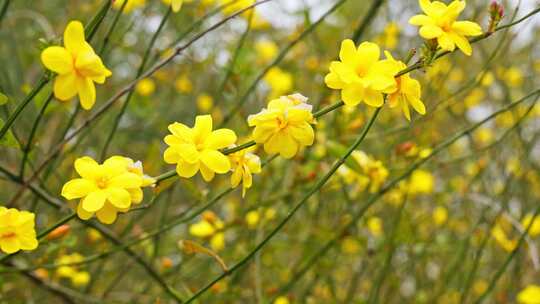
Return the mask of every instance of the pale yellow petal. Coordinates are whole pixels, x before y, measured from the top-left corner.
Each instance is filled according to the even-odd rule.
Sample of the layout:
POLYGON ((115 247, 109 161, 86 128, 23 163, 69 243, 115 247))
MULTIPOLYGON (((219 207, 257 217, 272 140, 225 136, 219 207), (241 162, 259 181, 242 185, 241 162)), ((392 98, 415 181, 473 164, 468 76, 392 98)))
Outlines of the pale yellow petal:
POLYGON ((65 74, 71 72, 73 69, 73 62, 71 54, 63 47, 55 46, 50 47, 42 51, 41 56, 41 60, 45 67, 50 70, 59 74, 65 74))
POLYGON ((235 143, 237 139, 235 132, 229 129, 219 129, 212 132, 206 139, 204 143, 206 149, 213 149, 215 150, 225 148, 235 143))
POLYGON ((90 110, 93 106, 95 102, 96 98, 96 93, 95 86, 91 79, 87 78, 83 78, 77 77, 76 84, 79 97, 82 108, 86 110, 90 110))
POLYGON ((60 100, 66 101, 72 98, 77 95, 77 85, 76 87, 77 78, 74 73, 67 73, 69 74, 59 75, 55 77, 54 84, 54 89, 53 87, 55 97, 60 100))
POLYGON ((228 158, 220 152, 215 150, 204 150, 201 154, 201 160, 208 168, 217 173, 223 174, 230 170, 230 162, 228 158))
POLYGON ((83 200, 82 198, 82 208, 87 212, 95 212, 103 207, 108 196, 106 192, 101 190, 100 190, 89 193, 83 200))
POLYGON ((96 184, 92 181, 85 179, 73 179, 65 184, 62 189, 61 195, 68 200, 70 200, 84 197, 90 193, 97 190, 96 184))

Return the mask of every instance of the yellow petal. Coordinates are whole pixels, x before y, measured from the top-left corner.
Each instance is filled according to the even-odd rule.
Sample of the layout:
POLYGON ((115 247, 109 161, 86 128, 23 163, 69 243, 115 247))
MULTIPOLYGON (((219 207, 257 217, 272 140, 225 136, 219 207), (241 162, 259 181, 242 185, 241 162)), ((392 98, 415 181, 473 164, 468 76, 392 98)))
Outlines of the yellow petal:
POLYGON ((345 84, 341 79, 337 73, 330 73, 326 75, 324 80, 326 85, 330 88, 333 89, 339 89, 343 88, 345 84))
POLYGON ((94 214, 94 212, 88 212, 82 208, 82 200, 81 203, 78 204, 77 210, 77 214, 79 218, 83 220, 87 220, 91 218, 94 214))
POLYGON ((140 187, 142 184, 142 179, 137 174, 131 173, 123 173, 123 174, 116 176, 109 180, 108 185, 110 187, 115 187, 124 189, 129 188, 133 188, 140 187))
POLYGON ((344 62, 355 62, 356 60, 356 50, 357 50, 354 42, 350 39, 346 39, 342 41, 339 56, 341 61, 344 62))
POLYGON ((46 68, 50 70, 59 74, 65 74, 70 72, 73 70, 72 59, 71 55, 65 48, 57 46, 53 46, 45 49, 41 54, 41 58, 42 62, 46 68))
POLYGON ((179 162, 180 158, 180 156, 176 149, 169 147, 171 148, 167 148, 164 152, 164 161, 169 164, 175 164, 179 162))
POLYGON ((227 173, 230 169, 230 162, 228 158, 220 152, 213 150, 204 150, 201 154, 201 160, 208 168, 217 173, 227 173))
POLYGON ((35 231, 33 234, 31 233, 27 235, 20 235, 19 238, 20 249, 25 250, 33 250, 37 248, 38 246, 38 242, 36 238, 35 231))
POLYGON ((461 35, 468 36, 477 36, 482 34, 482 30, 480 26, 477 23, 469 21, 457 21, 452 24, 452 30, 461 35))
POLYGON ((86 77, 98 77, 107 74, 105 70, 106 70, 100 58, 92 51, 86 51, 78 54, 75 64, 75 67, 80 75, 86 77))
POLYGON ((450 31, 449 35, 450 37, 457 46, 465 55, 470 56, 472 53, 472 49, 468 39, 463 36, 460 35, 450 31))
POLYGON ((117 209, 109 203, 106 203, 104 207, 95 213, 99 221, 105 224, 111 224, 116 220, 117 216, 117 209))
POLYGON ((0 249, 7 254, 11 254, 16 252, 20 250, 20 244, 18 238, 14 237, 10 238, 4 238, 0 239, 0 249))
POLYGON ((132 203, 137 204, 143 201, 143 192, 141 188, 132 188, 134 189, 129 189, 128 191, 130 195, 131 201, 132 203))
POLYGON ((174 13, 175 11, 175 13, 180 11, 183 3, 183 0, 172 0, 172 9, 174 13))
POLYGON ((374 90, 367 90, 365 91, 364 102, 368 105, 374 107, 381 107, 384 103, 384 99, 382 94, 381 93, 374 90))
POLYGON ((429 17, 425 15, 421 14, 413 16, 408 20, 409 24, 419 26, 427 25, 431 25, 434 23, 432 19, 429 17))
POLYGON ((169 125, 168 129, 172 134, 176 136, 181 140, 185 142, 192 142, 193 140, 193 133, 191 129, 185 125, 177 122, 174 123, 169 125))
POLYGON ((203 163, 200 163, 200 171, 203 178, 206 182, 210 182, 214 177, 215 175, 214 171, 213 171, 209 168, 203 163))
POLYGON ((219 129, 212 132, 206 139, 204 143, 206 149, 213 149, 215 150, 225 148, 235 143, 237 139, 235 132, 229 129, 219 129))
POLYGON ((421 27, 419 31, 420 36, 426 39, 433 39, 438 37, 442 35, 443 33, 442 29, 437 26, 433 25, 425 25, 421 27))
POLYGON ((344 103, 349 106, 353 106, 359 104, 364 98, 364 89, 361 85, 355 84, 357 85, 349 85, 342 90, 341 93, 341 97, 344 103))
POLYGON ((413 97, 411 98, 408 99, 408 100, 411 105, 415 110, 417 112, 422 115, 425 115, 426 111, 425 105, 423 103, 420 99, 413 97))
POLYGON ((199 170, 199 162, 198 162, 191 164, 184 161, 179 161, 176 168, 176 171, 179 176, 187 178, 193 177, 199 170))
POLYGON ((182 145, 175 146, 175 148, 179 156, 185 161, 189 163, 194 163, 199 161, 200 155, 200 154, 195 145, 191 144, 180 144, 182 145))
POLYGON ((193 129, 194 135, 194 140, 197 142, 202 141, 211 134, 213 126, 212 125, 212 117, 209 115, 200 115, 196 117, 195 124, 193 129))
POLYGON ((368 42, 364 42, 359 45, 357 52, 362 61, 362 64, 371 63, 375 62, 379 59, 380 55, 380 49, 378 45, 374 43, 368 42))
POLYGON ((80 52, 91 50, 90 46, 85 40, 84 28, 81 22, 77 21, 71 21, 67 26, 64 33, 64 44, 67 50, 76 55, 80 52))
POLYGON ((288 129, 293 138, 301 144, 307 146, 312 145, 314 140, 314 133, 313 129, 309 123, 305 122, 306 123, 292 125, 288 129))
POLYGON ((54 94, 57 99, 64 101, 66 101, 74 97, 77 93, 76 81, 77 77, 74 73, 67 73, 69 74, 59 75, 55 78, 54 85, 54 94))
POLYGON ((91 158, 87 156, 83 157, 82 157, 75 160, 74 165, 76 172, 82 177, 86 179, 95 179, 98 175, 98 171, 100 171, 100 168, 97 162, 91 158))
POLYGON ((104 191, 100 190, 89 193, 82 201, 82 208, 87 212, 95 212, 103 207, 107 198, 107 193, 104 191))
POLYGON ((129 193, 129 192, 124 189, 115 187, 111 188, 108 188, 106 191, 108 195, 108 200, 114 207, 122 209, 131 207, 131 197, 129 193))
POLYGON ((453 40, 451 38, 447 33, 444 33, 438 37, 437 40, 438 43, 442 50, 452 51, 455 49, 455 45, 453 40))
POLYGON ((61 195, 68 200, 76 199, 77 198, 81 198, 96 190, 97 190, 96 184, 90 180, 82 179, 73 179, 65 184, 62 189, 61 195))
POLYGON ((79 96, 81 107, 86 110, 90 110, 93 106, 95 102, 96 96, 95 86, 93 82, 88 78, 83 78, 77 77, 76 85, 79 96))
POLYGON ((402 102, 401 101, 402 111, 407 120, 410 121, 411 119, 410 115, 410 111, 407 103, 406 102, 402 102))

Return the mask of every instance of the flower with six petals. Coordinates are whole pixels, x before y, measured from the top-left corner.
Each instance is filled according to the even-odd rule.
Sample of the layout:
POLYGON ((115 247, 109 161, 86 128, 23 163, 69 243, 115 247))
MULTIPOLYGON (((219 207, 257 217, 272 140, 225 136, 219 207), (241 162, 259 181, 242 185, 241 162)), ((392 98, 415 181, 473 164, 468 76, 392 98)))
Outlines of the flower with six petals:
POLYGON ((10 208, 10 209, 0 206, 0 250, 7 254, 11 254, 21 250, 33 250, 37 248, 38 242, 36 238, 35 225, 35 214, 27 211, 20 211, 14 208, 10 208))
POLYGON ((233 172, 231 176, 231 187, 234 188, 238 186, 242 181, 242 196, 244 197, 247 189, 252 186, 252 174, 257 174, 261 173, 261 162, 258 156, 251 152, 251 149, 244 149, 237 152, 233 153, 229 155, 229 159, 231 162, 233 172))

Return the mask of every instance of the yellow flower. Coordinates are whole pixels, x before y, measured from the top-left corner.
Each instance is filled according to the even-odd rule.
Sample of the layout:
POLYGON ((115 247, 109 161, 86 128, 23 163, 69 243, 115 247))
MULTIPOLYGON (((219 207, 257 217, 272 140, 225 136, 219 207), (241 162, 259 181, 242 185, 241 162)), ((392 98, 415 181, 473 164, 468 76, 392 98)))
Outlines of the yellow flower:
POLYGON ((502 224, 497 224, 492 228, 491 233, 492 236, 495 240, 502 248, 508 252, 512 251, 516 248, 517 244, 517 240, 513 239, 509 239, 506 234, 506 233, 501 225, 502 224))
POLYGON ((256 155, 250 152, 250 149, 244 149, 237 152, 233 153, 229 155, 229 159, 231 163, 232 168, 231 183, 231 187, 234 188, 238 186, 242 181, 242 196, 244 197, 247 189, 252 186, 252 174, 259 174, 261 171, 261 165, 260 158, 256 155))
POLYGON ((263 40, 264 41, 259 41, 255 43, 255 49, 259 58, 258 58, 261 63, 265 63, 268 62, 273 59, 276 55, 278 51, 278 47, 275 43, 271 41, 263 40))
MULTIPOLYGON (((369 181, 369 192, 373 193, 379 190, 382 186, 386 180, 389 174, 388 170, 387 170, 380 160, 376 160, 362 151, 353 151, 351 155, 354 160, 358 163, 364 174, 363 179, 367 179, 366 186, 369 181)), ((359 183, 363 183, 362 181, 359 183)))
MULTIPOLYGON (((145 5, 146 0, 128 0, 127 4, 125 5, 124 10, 123 12, 128 13, 137 8, 142 7, 145 5)), ((114 0, 113 3, 113 7, 116 9, 120 9, 126 0, 114 0)))
MULTIPOLYGON (((539 235, 540 235, 540 216, 537 216, 534 220, 528 233, 531 237, 535 237, 539 235)), ((533 219, 533 214, 528 214, 522 219, 521 223, 523 228, 526 229, 530 224, 533 219)))
POLYGON ((33 250, 37 248, 38 242, 36 238, 35 225, 35 214, 27 211, 20 211, 14 208, 7 209, 7 208, 0 206, 0 250, 7 254, 11 254, 19 251, 20 250, 33 250))
POLYGON ((212 132, 213 124, 211 115, 200 115, 196 117, 194 127, 190 128, 183 124, 176 122, 168 126, 168 128, 172 135, 167 135, 164 140, 170 147, 165 150, 164 155, 164 160, 169 164, 177 164, 176 170, 179 176, 187 178, 194 176, 200 170, 201 174, 205 181, 211 181, 216 173, 222 174, 226 173, 232 168, 228 158, 218 150, 231 146, 237 139, 235 132, 229 129, 219 129, 212 132))
POLYGON ((200 111, 204 113, 207 113, 212 109, 213 105, 213 99, 210 95, 206 94, 202 94, 198 96, 197 99, 196 104, 197 102, 197 107, 199 110, 200 111))
POLYGON ((396 84, 392 70, 392 66, 388 62, 379 60, 380 54, 380 49, 376 44, 369 42, 363 42, 357 48, 352 40, 347 39, 342 42, 339 56, 340 60, 331 62, 330 67, 330 73, 325 76, 325 83, 329 88, 341 90, 341 98, 346 105, 356 105, 363 101, 370 106, 377 107, 381 107, 384 102, 383 93, 390 93, 396 90, 396 84))
POLYGON ((141 95, 142 96, 149 96, 153 94, 155 90, 155 84, 153 80, 148 78, 145 78, 138 82, 135 89, 137 93, 141 95))
POLYGON ((269 154, 274 154, 278 153, 285 158, 292 158, 302 146, 309 146, 313 144, 314 138, 314 132, 312 126, 309 124, 313 122, 312 106, 306 103, 307 98, 299 94, 284 96, 270 101, 267 108, 258 113, 248 117, 248 125, 254 127, 253 134, 254 141, 264 145, 264 150, 269 154))
POLYGON ((373 216, 368 219, 367 224, 369 230, 372 235, 377 237, 382 235, 383 233, 383 224, 382 220, 378 217, 373 216))
POLYGON ((143 175, 141 162, 134 163, 131 159, 119 156, 113 156, 105 161, 102 166, 89 157, 83 157, 76 160, 74 164, 76 172, 82 177, 71 180, 64 185, 61 195, 69 200, 76 199, 80 199, 77 210, 78 217, 84 220, 90 219, 95 213, 99 221, 106 224, 110 224, 115 221, 118 212, 127 212, 133 203, 137 204, 141 202, 143 198, 143 193, 141 187, 153 184, 154 180, 143 175))
POLYGON ((457 47, 465 54, 469 56, 472 54, 472 49, 466 36, 477 36, 482 34, 482 29, 477 23, 469 21, 455 21, 466 5, 464 1, 455 0, 447 6, 444 2, 436 1, 432 2, 429 0, 419 0, 420 7, 425 14, 414 15, 409 21, 410 24, 420 26, 419 35, 426 39, 437 39, 437 43, 443 50, 452 51, 457 47))
MULTIPOLYGON (((410 121, 410 116, 409 103, 415 111, 422 115, 426 114, 426 110, 421 98, 421 86, 418 81, 410 77, 409 73, 408 73, 395 78, 396 84, 396 90, 388 95, 388 99, 390 107, 400 106, 405 117, 410 121)), ((390 52, 384 51, 388 62, 392 65, 394 69, 392 74, 396 74, 407 67, 406 64, 393 58, 390 52)))
POLYGON ((260 212, 256 210, 252 210, 247 213, 245 217, 246 225, 247 223, 248 228, 253 229, 255 229, 256 228, 258 223, 259 223, 260 217, 260 212))
POLYGON ((202 215, 202 220, 194 224, 190 225, 189 229, 189 233, 196 237, 205 239, 209 239, 211 248, 216 251, 223 249, 225 245, 225 239, 224 234, 222 231, 224 227, 223 221, 216 216, 213 212, 209 211, 205 211, 202 215))
POLYGON ((91 46, 85 39, 84 29, 82 23, 78 21, 71 21, 66 28, 64 34, 64 47, 58 46, 47 47, 41 54, 41 58, 42 62, 46 68, 58 74, 55 79, 54 84, 54 93, 56 98, 65 102, 78 94, 82 107, 87 110, 91 109, 95 102, 96 96, 96 92, 94 83, 103 84, 106 78, 113 74, 103 64, 100 57, 96 54, 91 46))
POLYGON ((418 170, 413 171, 411 175, 408 189, 410 194, 428 194, 433 192, 434 184, 434 177, 430 172, 423 170, 418 169, 418 170))
POLYGON ((265 76, 264 79, 267 82, 271 89, 271 94, 269 95, 273 98, 287 93, 292 89, 293 85, 293 78, 291 74, 282 70, 277 67, 272 67, 265 76))
POLYGON ((68 255, 63 255, 58 259, 57 259, 56 263, 63 266, 58 267, 56 272, 58 277, 63 278, 69 278, 74 286, 83 286, 87 284, 90 280, 90 276, 88 272, 84 271, 80 271, 76 265, 69 265, 72 264, 79 263, 83 261, 83 256, 77 253, 75 253, 68 255))
POLYGON ((175 87, 178 92, 183 93, 189 93, 192 91, 193 87, 193 85, 187 74, 183 74, 178 78, 176 79, 175 83, 175 87))
POLYGON ((523 304, 540 304, 540 286, 535 285, 531 284, 532 285, 529 285, 518 293, 517 298, 518 303, 523 304))
POLYGON ((446 208, 439 206, 437 206, 434 210, 432 214, 433 221, 434 221, 437 226, 440 226, 447 222, 448 216, 448 212, 446 208))
POLYGON ((273 303, 274 304, 289 304, 290 302, 287 297, 283 296, 281 296, 277 298, 276 299, 273 303))
POLYGON ((394 22, 390 22, 392 23, 387 24, 384 29, 382 34, 378 37, 377 41, 384 47, 391 49, 393 49, 397 46, 398 42, 398 38, 400 33, 400 29, 398 24, 394 22))
POLYGON ((172 11, 176 13, 180 11, 184 0, 163 0, 161 1, 167 5, 171 5, 172 9, 172 11))

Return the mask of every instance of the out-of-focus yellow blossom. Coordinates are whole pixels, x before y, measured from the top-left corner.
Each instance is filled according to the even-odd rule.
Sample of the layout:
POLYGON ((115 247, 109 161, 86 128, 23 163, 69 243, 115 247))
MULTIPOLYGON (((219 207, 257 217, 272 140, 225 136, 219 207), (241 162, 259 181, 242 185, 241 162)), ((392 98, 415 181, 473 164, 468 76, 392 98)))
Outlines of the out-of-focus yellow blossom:
POLYGON ((480 74, 479 77, 481 76, 481 85, 487 87, 493 84, 494 80, 495 80, 494 76, 492 72, 485 72, 487 73, 480 74))
POLYGON ((270 86, 271 90, 270 98, 274 98, 281 95, 288 93, 292 90, 293 84, 293 78, 291 74, 283 70, 278 67, 272 67, 264 77, 264 79, 268 84, 270 86))
POLYGON ((480 88, 475 88, 465 97, 464 102, 467 107, 470 108, 477 105, 478 104, 483 100, 485 96, 485 92, 484 89, 480 88))
MULTIPOLYGON (((129 0, 125 6, 123 11, 124 13, 128 13, 135 9, 142 7, 146 4, 146 0, 129 0)), ((116 9, 120 9, 126 0, 114 0, 113 3, 113 7, 116 9)))
POLYGON ((432 149, 428 148, 425 148, 420 150, 418 156, 423 159, 424 159, 430 156, 432 152, 432 149))
POLYGON ((202 94, 198 96, 197 99, 196 104, 197 102, 197 107, 200 112, 207 113, 213 108, 213 99, 210 95, 206 94, 202 94))
POLYGON ((379 60, 380 54, 380 49, 376 44, 369 42, 363 42, 357 48, 352 40, 347 39, 342 42, 339 57, 341 61, 332 61, 330 65, 330 73, 325 76, 325 83, 329 88, 341 90, 341 98, 346 105, 356 105, 363 101, 368 105, 375 107, 381 107, 384 102, 383 93, 390 93, 396 90, 396 84, 394 77, 392 66, 385 61, 379 60))
POLYGON ((238 186, 242 181, 242 196, 244 197, 247 189, 252 186, 252 174, 259 174, 261 171, 261 162, 259 157, 252 152, 253 149, 244 149, 237 152, 233 153, 229 155, 229 159, 231 163, 232 170, 231 179, 231 187, 234 188, 238 186))
POLYGON ((377 237, 382 235, 383 233, 383 224, 382 220, 378 217, 372 216, 374 217, 370 217, 367 221, 367 225, 368 229, 372 235, 377 237))
POLYGON ((517 298, 518 303, 523 304, 540 304, 540 286, 539 286, 532 284, 530 285, 529 285, 518 293, 517 298))
POLYGON ((432 216, 434 223, 438 226, 440 226, 447 222, 448 216, 448 212, 446 208, 441 206, 437 206, 434 210, 432 214, 432 216))
POLYGON ((36 239, 35 224, 35 214, 27 211, 20 211, 14 208, 6 208, 0 205, 0 250, 7 254, 11 254, 19 251, 20 250, 35 250, 38 246, 38 240, 36 239))
POLYGON ((477 129, 477 130, 474 134, 474 138, 480 142, 480 143, 485 145, 490 143, 493 141, 494 137, 493 131, 490 129, 486 127, 481 127, 477 129))
POLYGON ((318 57, 316 56, 310 56, 306 58, 305 63, 306 68, 310 70, 316 70, 319 68, 320 62, 318 57))
POLYGON ((515 67, 511 67, 507 69, 501 68, 498 71, 499 77, 503 78, 502 79, 508 86, 513 87, 518 87, 522 86, 524 79, 523 73, 522 72, 519 68, 515 67))
POLYGON ((518 241, 514 239, 509 239, 506 234, 506 233, 501 225, 501 224, 498 223, 492 228, 491 233, 492 237, 494 238, 497 243, 498 244, 505 250, 509 252, 513 251, 516 248, 518 241))
POLYGON ((430 68, 428 69, 426 74, 428 79, 434 78, 441 75, 444 75, 450 71, 453 67, 453 66, 450 60, 446 57, 442 57, 434 62, 430 68))
MULTIPOLYGON (((172 11, 176 13, 180 11, 182 6, 184 2, 184 0, 163 0, 161 1, 167 5, 170 5, 172 9, 172 11)), ((187 1, 185 2, 189 2, 191 1, 187 1)))
POLYGON ((246 214, 245 219, 247 226, 251 229, 255 229, 257 226, 260 220, 260 212, 256 210, 251 210, 253 211, 250 211, 246 214))
POLYGON ((220 218, 214 213, 210 211, 205 211, 202 215, 202 220, 194 224, 190 225, 189 229, 189 233, 194 236, 204 239, 208 239, 210 243, 211 248, 216 251, 220 251, 224 248, 225 242, 224 234, 221 230, 224 228, 224 224, 220 218))
POLYGON ((155 183, 154 179, 148 177, 143 174, 142 165, 140 162, 134 163, 131 159, 120 156, 113 156, 106 160, 103 164, 99 164, 89 157, 78 158, 74 164, 76 172, 82 177, 68 181, 63 187, 61 195, 68 200, 76 199, 80 199, 77 209, 78 217, 84 220, 89 220, 95 213, 99 221, 106 224, 111 224, 116 220, 118 212, 127 212, 132 204, 137 204, 141 202, 143 198, 143 193, 141 187, 149 186, 155 183))
POLYGON ((285 158, 292 158, 298 152, 301 147, 312 145, 314 140, 314 132, 311 125, 314 121, 312 113, 312 106, 306 103, 308 99, 300 94, 285 96, 270 101, 267 108, 256 114, 251 115, 247 118, 249 126, 254 127, 253 134, 254 141, 260 144, 264 144, 264 150, 269 154, 274 154, 278 153, 285 158))
POLYGON ((85 39, 84 27, 80 21, 71 21, 67 26, 65 30, 63 39, 64 43, 64 47, 58 46, 51 46, 42 51, 41 56, 41 60, 46 68, 58 74, 55 78, 53 88, 55 97, 62 101, 66 101, 77 95, 79 96, 81 106, 87 110, 91 109, 95 103, 96 93, 94 82, 99 84, 103 84, 106 78, 112 75, 111 71, 106 68, 101 59, 94 51, 90 44, 85 39))
POLYGON ((176 169, 179 176, 189 178, 193 176, 200 170, 201 174, 205 181, 210 181, 214 178, 215 173, 222 174, 229 172, 231 165, 229 159, 219 150, 230 146, 236 142, 237 138, 235 132, 229 129, 223 129, 213 130, 212 116, 208 115, 200 115, 196 117, 194 127, 190 128, 183 124, 176 122, 168 126, 168 128, 172 135, 167 135, 164 140, 169 146, 164 153, 164 159, 167 164, 177 164, 176 169))
MULTIPOLYGON (((539 235, 540 235, 540 216, 537 216, 534 220, 528 232, 528 233, 531 237, 535 237, 539 235)), ((532 214, 528 214, 522 219, 521 224, 524 230, 525 229, 530 225, 534 215, 532 214)))
POLYGON ((413 25, 420 26, 419 35, 428 40, 436 39, 438 44, 443 50, 452 51, 457 47, 465 54, 469 56, 472 54, 472 49, 466 36, 477 36, 482 34, 482 29, 477 23, 469 21, 456 21, 459 15, 464 9, 466 5, 464 1, 455 0, 448 5, 438 1, 431 2, 430 0, 419 0, 420 7, 425 14, 416 15, 409 19, 409 23, 413 25))
POLYGON ((258 56, 258 60, 262 63, 266 63, 273 59, 277 54, 279 50, 277 45, 273 42, 268 40, 262 40, 257 42, 256 41, 255 48, 258 56))
POLYGON ((193 89, 193 85, 187 74, 183 74, 177 78, 175 82, 175 87, 178 92, 186 94, 191 93, 193 89))
POLYGON ((90 276, 88 272, 79 270, 78 266, 69 264, 74 264, 82 262, 85 258, 83 256, 77 253, 75 253, 68 255, 63 255, 57 259, 56 264, 61 265, 57 270, 56 273, 58 277, 70 279, 74 286, 85 286, 90 281, 90 276))
POLYGON ((461 83, 465 77, 465 74, 463 70, 459 68, 455 68, 449 73, 448 78, 449 80, 455 83, 461 83))
POLYGON ((521 176, 522 172, 521 163, 520 159, 516 157, 512 157, 507 161, 506 166, 506 170, 510 173, 516 176, 521 176))
MULTIPOLYGON (((410 77, 409 73, 408 73, 395 78, 396 84, 395 90, 389 94, 388 99, 390 107, 400 106, 407 120, 411 120, 409 106, 410 104, 415 111, 424 116, 426 112, 425 106, 421 100, 421 86, 418 81, 410 77)), ((407 67, 406 64, 393 58, 390 52, 384 51, 388 62, 392 65, 393 69, 392 74, 394 75, 407 67)))
POLYGON ((274 304, 289 304, 290 302, 287 297, 283 296, 281 296, 277 298, 276 299, 273 303, 274 304))
POLYGON ((275 217, 277 213, 276 209, 272 208, 268 208, 265 212, 265 214, 264 215, 266 220, 273 220, 275 217))
POLYGON ((484 293, 487 289, 489 287, 488 283, 484 280, 482 279, 478 279, 480 280, 475 281, 472 289, 475 295, 480 295, 484 293))
POLYGON ((96 242, 102 239, 103 238, 100 232, 97 230, 93 228, 90 228, 87 233, 87 235, 88 239, 92 242, 96 242))
POLYGON ((152 95, 155 91, 155 83, 152 79, 146 78, 138 82, 135 89, 138 94, 142 96, 148 96, 152 95))
POLYGON ((360 243, 354 238, 350 236, 347 236, 342 240, 341 245, 341 249, 344 253, 349 254, 357 254, 360 250, 360 243))
POLYGON ((373 193, 379 190, 387 179, 389 172, 380 160, 376 160, 362 151, 353 151, 351 155, 353 159, 357 162, 363 171, 364 175, 369 179, 369 192, 373 193))
POLYGON ((400 32, 400 28, 398 24, 394 22, 391 22, 386 25, 384 29, 382 34, 375 41, 383 47, 390 49, 394 49, 397 45, 400 32))
POLYGON ((434 184, 434 179, 433 175, 429 172, 424 170, 417 169, 411 173, 410 181, 408 186, 408 190, 410 194, 428 194, 433 192, 434 184))

